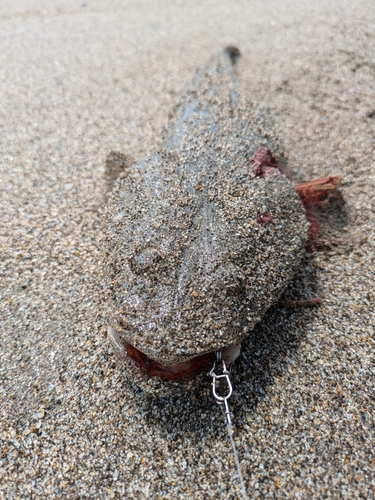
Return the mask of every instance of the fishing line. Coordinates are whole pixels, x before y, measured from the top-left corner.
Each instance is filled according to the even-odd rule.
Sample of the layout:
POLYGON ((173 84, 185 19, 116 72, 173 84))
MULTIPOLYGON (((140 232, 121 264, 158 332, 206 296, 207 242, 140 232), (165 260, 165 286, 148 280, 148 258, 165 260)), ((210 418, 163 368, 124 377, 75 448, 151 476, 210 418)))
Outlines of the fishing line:
POLYGON ((243 473, 242 471, 237 449, 234 439, 234 433, 228 401, 233 392, 233 389, 227 368, 223 359, 221 351, 216 351, 216 359, 210 374, 212 378, 212 390, 214 398, 221 409, 224 417, 227 430, 231 444, 237 470, 237 475, 240 486, 242 500, 248 500, 243 473))

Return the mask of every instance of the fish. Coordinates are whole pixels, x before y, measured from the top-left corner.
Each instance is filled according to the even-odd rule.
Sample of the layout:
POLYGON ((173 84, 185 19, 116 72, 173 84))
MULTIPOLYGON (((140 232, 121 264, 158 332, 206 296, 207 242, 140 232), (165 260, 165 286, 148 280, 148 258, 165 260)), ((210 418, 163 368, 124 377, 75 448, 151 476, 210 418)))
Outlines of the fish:
POLYGON ((233 363, 240 354, 242 343, 272 305, 276 304, 296 272, 304 255, 313 218, 304 205, 309 205, 311 189, 319 202, 337 187, 338 177, 333 176, 299 185, 298 190, 284 173, 283 157, 279 139, 265 116, 248 97, 239 95, 236 83, 237 62, 241 52, 235 47, 228 47, 208 61, 196 74, 176 107, 164 136, 163 147, 136 161, 122 153, 111 152, 106 163, 107 185, 114 188, 108 198, 103 221, 102 249, 110 299, 107 306, 108 336, 120 360, 127 380, 151 394, 174 394, 191 389, 204 382, 215 358, 216 351, 220 351, 227 364, 233 363))

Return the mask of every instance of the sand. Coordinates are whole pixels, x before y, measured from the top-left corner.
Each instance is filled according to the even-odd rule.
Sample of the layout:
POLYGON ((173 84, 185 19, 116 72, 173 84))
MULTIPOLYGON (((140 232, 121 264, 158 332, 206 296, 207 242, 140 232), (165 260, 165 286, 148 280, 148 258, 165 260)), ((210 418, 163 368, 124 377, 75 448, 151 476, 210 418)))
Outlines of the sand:
POLYGON ((268 107, 276 130, 283 142, 291 178, 299 182, 329 174, 342 175, 341 192, 324 215, 323 231, 328 238, 341 239, 341 244, 307 256, 299 274, 285 296, 297 299, 320 295, 324 302, 317 308, 274 307, 252 333, 230 373, 236 391, 231 401, 238 451, 249 498, 375 498, 374 328, 375 57, 374 44, 375 12, 371 1, 259 2, 169 2, 79 1, 5 1, 0 5, 0 114, 1 224, 0 463, 0 498, 151 498, 156 499, 241 498, 234 461, 220 411, 211 398, 209 378, 206 388, 178 397, 152 398, 126 381, 106 338, 105 305, 108 301, 99 246, 105 193, 104 162, 110 150, 120 150, 137 158, 159 147, 170 112, 197 68, 228 43, 239 46, 243 54, 239 67, 240 90, 261 107, 268 107))

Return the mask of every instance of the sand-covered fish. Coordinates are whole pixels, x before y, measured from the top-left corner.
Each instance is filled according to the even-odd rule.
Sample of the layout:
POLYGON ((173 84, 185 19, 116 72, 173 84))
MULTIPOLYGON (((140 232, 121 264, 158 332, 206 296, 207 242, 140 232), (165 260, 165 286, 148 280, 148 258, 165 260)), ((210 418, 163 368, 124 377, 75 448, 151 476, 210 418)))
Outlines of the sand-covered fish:
POLYGON ((151 392, 164 394, 194 386, 202 380, 210 369, 217 350, 222 350, 224 359, 231 362, 239 355, 241 343, 270 307, 278 300, 299 266, 308 239, 309 223, 298 190, 304 196, 306 207, 313 198, 324 198, 335 186, 337 178, 329 177, 296 188, 283 174, 277 159, 280 154, 278 141, 264 118, 248 99, 241 98, 236 91, 234 75, 238 50, 231 47, 212 59, 194 78, 176 111, 166 134, 164 148, 132 164, 128 157, 112 153, 107 161, 107 178, 122 171, 109 199, 104 222, 104 257, 111 295, 108 334, 131 381, 151 392))

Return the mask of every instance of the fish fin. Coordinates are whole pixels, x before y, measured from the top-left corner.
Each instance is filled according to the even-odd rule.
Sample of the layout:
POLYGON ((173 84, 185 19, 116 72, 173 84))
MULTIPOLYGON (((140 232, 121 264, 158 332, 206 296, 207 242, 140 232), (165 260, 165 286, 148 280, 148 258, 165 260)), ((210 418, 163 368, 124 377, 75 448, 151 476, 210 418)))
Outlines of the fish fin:
POLYGON ((106 192, 109 193, 113 188, 116 181, 120 175, 128 170, 135 162, 134 158, 132 156, 123 154, 115 151, 111 151, 106 159, 104 176, 106 185, 106 192))
POLYGON ((295 186, 302 203, 306 210, 320 205, 332 195, 338 187, 340 182, 341 178, 340 176, 329 176, 321 178, 315 179, 295 186))

